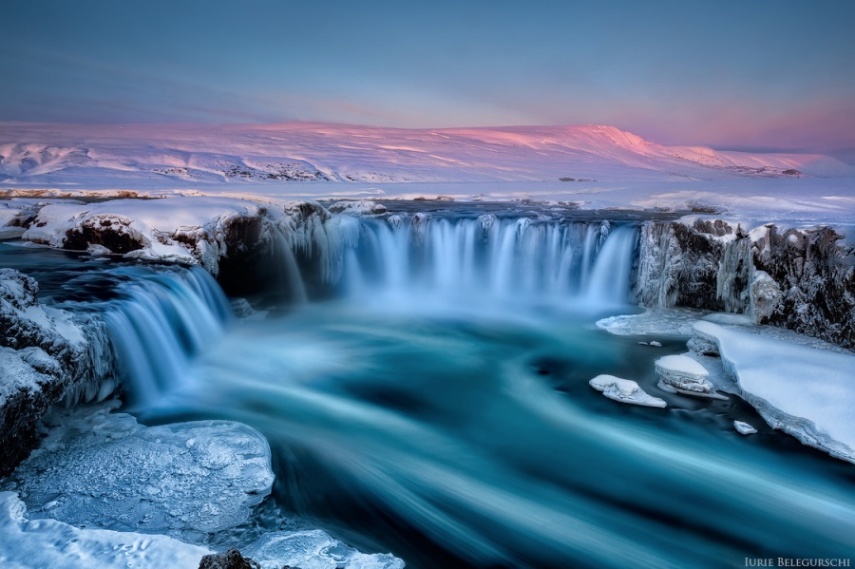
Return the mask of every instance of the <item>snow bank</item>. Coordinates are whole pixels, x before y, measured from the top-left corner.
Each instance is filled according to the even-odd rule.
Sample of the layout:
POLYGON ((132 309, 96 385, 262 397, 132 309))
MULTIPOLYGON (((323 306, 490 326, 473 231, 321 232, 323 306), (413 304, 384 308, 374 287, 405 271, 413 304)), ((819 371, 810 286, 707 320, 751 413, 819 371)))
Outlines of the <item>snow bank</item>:
POLYGON ((694 324, 694 329, 697 334, 717 342, 726 371, 736 379, 745 399, 755 407, 769 424, 794 436, 807 445, 822 449, 839 458, 855 463, 855 423, 852 419, 852 411, 855 407, 855 354, 839 352, 786 342, 737 329, 723 327, 713 323, 701 321, 694 324))
POLYGON ((50 418, 56 423, 42 443, 17 469, 6 484, 19 492, 32 512, 74 525, 128 531, 166 532, 179 535, 183 531, 212 532, 237 525, 246 520, 252 507, 260 502, 270 491, 274 477, 270 465, 270 449, 265 439, 250 427, 227 421, 203 421, 145 428, 130 415, 109 412, 119 404, 114 403, 98 407, 60 414, 50 418))
POLYGON ((663 408, 668 404, 663 400, 649 395, 634 381, 628 380, 605 374, 601 374, 590 380, 589 385, 596 390, 602 392, 604 396, 619 402, 643 406, 663 408))
POLYGON ((170 537, 99 529, 81 529, 59 521, 47 519, 28 520, 26 506, 14 492, 0 492, 0 565, 6 569, 29 569, 36 568, 67 569, 157 569, 169 568, 182 569, 196 569, 202 556, 211 552, 205 548, 184 543, 170 537))

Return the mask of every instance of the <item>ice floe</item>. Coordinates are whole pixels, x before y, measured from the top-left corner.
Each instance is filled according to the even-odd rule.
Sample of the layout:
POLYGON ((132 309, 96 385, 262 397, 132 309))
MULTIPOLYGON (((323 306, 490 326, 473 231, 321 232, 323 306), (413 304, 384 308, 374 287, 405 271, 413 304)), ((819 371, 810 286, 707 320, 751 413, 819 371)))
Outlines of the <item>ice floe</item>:
POLYGON ((852 419, 852 410, 855 406, 855 354, 786 342, 752 333, 744 329, 726 328, 710 322, 701 321, 694 325, 695 333, 716 342, 726 371, 736 380, 744 398, 755 407, 769 424, 794 436, 805 444, 825 450, 835 456, 855 463, 855 423, 852 419))
MULTIPOLYGON (((0 565, 6 569, 31 569, 36 568, 67 569, 160 569, 166 568, 183 569, 195 569, 203 555, 210 553, 206 548, 185 543, 171 537, 100 529, 89 529, 79 528, 60 521, 48 519, 28 519, 26 507, 15 492, 0 492, 0 565)), ((98 485, 98 480, 93 478, 89 485, 98 485)))
POLYGON ((637 405, 662 408, 666 407, 666 403, 664 400, 651 396, 642 389, 635 381, 629 380, 606 374, 601 374, 590 380, 589 385, 596 390, 602 392, 604 396, 619 402, 637 405))
POLYGON ((661 377, 658 385, 663 391, 699 397, 718 399, 727 399, 718 393, 712 383, 707 379, 709 372, 697 361, 685 355, 669 355, 658 359, 655 363, 656 373, 661 377))
POLYGON ((130 414, 110 412, 116 403, 51 417, 56 424, 42 443, 18 468, 4 485, 18 491, 33 513, 75 525, 129 531, 165 532, 179 535, 183 531, 212 532, 237 525, 247 519, 253 506, 259 503, 270 491, 274 477, 270 464, 270 450, 265 438, 253 429, 238 423, 223 421, 204 421, 148 427, 141 426, 130 414))
POLYGON ((758 432, 756 428, 749 424, 742 421, 736 420, 732 423, 736 431, 743 435, 749 435, 754 434, 758 432))

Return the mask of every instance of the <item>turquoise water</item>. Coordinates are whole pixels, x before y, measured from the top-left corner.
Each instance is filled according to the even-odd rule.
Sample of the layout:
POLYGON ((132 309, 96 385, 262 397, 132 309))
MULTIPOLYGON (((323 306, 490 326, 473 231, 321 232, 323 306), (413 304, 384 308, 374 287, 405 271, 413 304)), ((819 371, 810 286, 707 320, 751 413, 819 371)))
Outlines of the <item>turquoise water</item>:
POLYGON ((842 557, 855 552, 855 496, 851 466, 804 449, 768 429, 753 438, 741 438, 729 425, 735 417, 760 425, 762 421, 740 402, 698 402, 656 390, 652 361, 663 354, 685 351, 681 341, 667 338, 661 350, 637 345, 637 339, 613 337, 591 326, 597 316, 570 306, 511 303, 491 312, 473 302, 449 307, 427 301, 408 310, 369 302, 339 302, 311 305, 283 317, 237 325, 195 363, 179 387, 142 414, 151 421, 220 416, 252 424, 267 435, 274 451, 277 479, 274 498, 280 506, 328 528, 342 538, 370 550, 391 551, 415 567, 743 567, 745 557, 842 557), (666 410, 632 407, 609 401, 586 385, 598 373, 616 373, 636 380, 649 392, 670 402, 666 410))
POLYGON ((321 527, 365 551, 391 551, 413 567, 745 567, 745 557, 847 557, 855 550, 855 472, 852 465, 830 458, 766 427, 750 407, 732 397, 729 401, 694 400, 658 391, 652 361, 665 354, 685 352, 685 338, 660 338, 662 349, 637 345, 639 338, 611 336, 593 326, 600 316, 636 310, 625 303, 634 244, 633 227, 483 217, 444 220, 345 221, 329 226, 326 238, 289 252, 285 281, 299 271, 304 281, 279 283, 297 302, 272 308, 266 319, 233 321, 218 285, 202 270, 81 263, 57 253, 0 250, 0 260, 43 279, 46 298, 64 302, 67 308, 102 311, 124 368, 127 408, 149 423, 214 417, 238 420, 260 429, 270 441, 277 478, 273 493, 250 524, 208 539, 221 547, 246 545, 260 529, 292 524, 295 514, 307 527, 321 527), (610 401, 588 386, 588 380, 604 372, 636 380, 646 391, 669 402, 666 409, 633 407, 610 401), (731 427, 735 418, 760 426, 759 434, 742 438, 731 427))

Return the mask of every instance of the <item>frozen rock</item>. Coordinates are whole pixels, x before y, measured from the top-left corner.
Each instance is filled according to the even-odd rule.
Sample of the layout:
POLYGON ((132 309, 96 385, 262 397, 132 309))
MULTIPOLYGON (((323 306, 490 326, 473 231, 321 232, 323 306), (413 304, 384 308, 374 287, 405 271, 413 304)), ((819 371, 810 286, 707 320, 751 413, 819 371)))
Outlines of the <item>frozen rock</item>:
POLYGON ((0 269, 0 475, 8 473, 36 443, 36 425, 41 416, 53 405, 63 401, 90 400, 96 397, 113 374, 113 359, 102 323, 92 319, 75 321, 68 312, 41 305, 38 299, 38 282, 12 269, 0 269))
POLYGON ((619 378, 615 376, 605 374, 601 374, 590 380, 589 385, 596 390, 601 392, 607 397, 619 402, 637 405, 662 408, 666 407, 666 401, 649 395, 635 382, 630 380, 619 378))
POLYGON ((659 342, 654 340, 649 342, 649 345, 653 347, 662 347, 662 344, 659 342))
POLYGON ((200 562, 199 569, 260 569, 260 566, 250 558, 246 558, 236 549, 232 548, 223 553, 206 555, 200 562))
POLYGON ((727 398, 717 393, 713 385, 707 378, 708 372, 700 363, 685 355, 670 355, 658 359, 655 363, 655 369, 660 378, 659 387, 667 392, 677 393, 699 397, 719 399, 727 398))
POLYGON ((55 424, 38 449, 18 467, 6 484, 12 484, 32 511, 76 526, 93 526, 126 531, 166 532, 176 534, 185 531, 214 532, 246 521, 252 507, 260 502, 270 491, 274 476, 270 464, 270 450, 265 438, 249 426, 227 421, 204 421, 149 427, 142 426, 129 414, 109 412, 118 404, 114 403, 55 415, 48 418, 55 424))
POLYGON ((754 434, 758 432, 756 428, 747 423, 741 421, 735 420, 733 424, 736 431, 743 435, 749 435, 754 434))
POLYGON ((275 532, 266 534, 250 546, 246 547, 244 553, 255 561, 264 569, 281 569, 283 564, 300 569, 402 569, 406 566, 403 561, 390 554, 365 554, 334 539, 321 529, 296 532, 275 532))
MULTIPOLYGON (((137 569, 196 569, 199 558, 211 552, 205 548, 184 543, 170 537, 99 529, 82 529, 57 520, 43 519, 28 520, 26 506, 14 492, 0 492, 0 560, 5 569, 49 568, 54 569, 126 569, 131 566, 137 569)), ((91 480, 89 485, 97 485, 98 480, 91 480)))

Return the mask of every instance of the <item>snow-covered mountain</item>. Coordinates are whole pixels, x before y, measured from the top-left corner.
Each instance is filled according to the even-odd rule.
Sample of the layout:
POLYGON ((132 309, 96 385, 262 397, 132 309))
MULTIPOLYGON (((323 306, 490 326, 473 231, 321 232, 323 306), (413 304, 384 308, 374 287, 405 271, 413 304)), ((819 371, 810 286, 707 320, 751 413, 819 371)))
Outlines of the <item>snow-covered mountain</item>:
POLYGON ((502 128, 400 129, 305 123, 266 125, 62 125, 3 122, 0 126, 0 184, 7 186, 44 187, 53 185, 131 187, 177 187, 218 185, 237 182, 265 184, 298 181, 363 182, 489 182, 493 181, 640 182, 783 176, 831 177, 852 175, 853 168, 829 156, 802 154, 770 154, 718 151, 704 147, 670 147, 657 144, 611 126, 506 127, 502 128))

